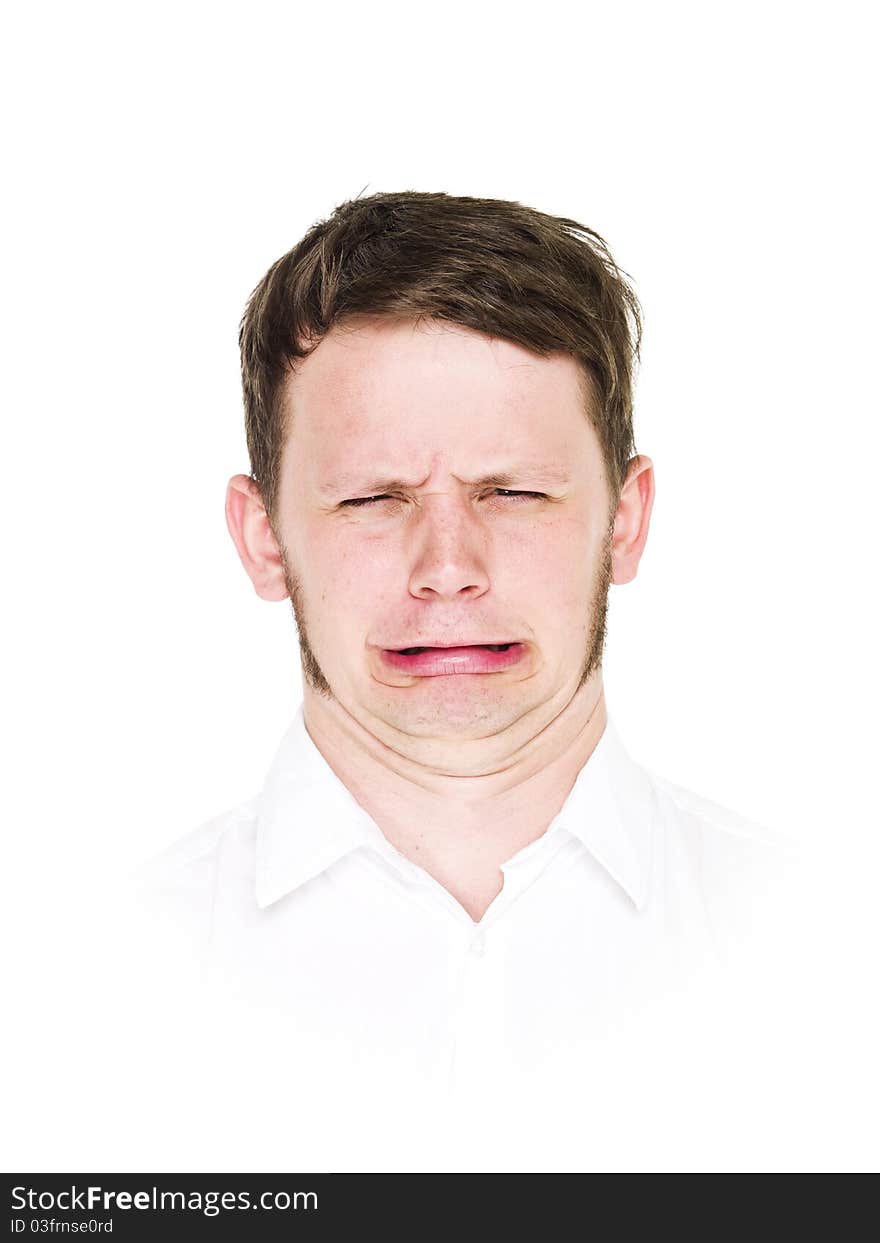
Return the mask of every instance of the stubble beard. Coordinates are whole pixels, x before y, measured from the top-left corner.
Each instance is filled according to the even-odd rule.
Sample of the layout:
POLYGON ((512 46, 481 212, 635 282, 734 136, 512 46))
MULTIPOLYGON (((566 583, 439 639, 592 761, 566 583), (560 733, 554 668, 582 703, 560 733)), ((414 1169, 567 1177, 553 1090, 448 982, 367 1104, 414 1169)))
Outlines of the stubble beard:
MULTIPOLYGON (((601 667, 605 647, 610 588, 612 581, 611 531, 608 532, 597 567, 590 610, 586 649, 580 677, 575 693, 579 692, 594 673, 601 667)), ((306 599, 301 581, 290 566, 286 550, 282 549, 282 561, 285 583, 291 603, 299 639, 302 671, 306 683, 317 695, 330 700, 335 699, 331 686, 323 672, 309 640, 306 619, 306 599)))

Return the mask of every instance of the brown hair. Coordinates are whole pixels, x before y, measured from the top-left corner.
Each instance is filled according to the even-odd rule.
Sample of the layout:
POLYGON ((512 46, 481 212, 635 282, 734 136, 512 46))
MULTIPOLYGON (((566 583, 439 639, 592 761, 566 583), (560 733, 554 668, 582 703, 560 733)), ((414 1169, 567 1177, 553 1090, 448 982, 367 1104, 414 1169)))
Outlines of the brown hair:
POLYGON ((247 439, 252 473, 271 519, 277 502, 280 460, 287 426, 284 397, 285 380, 336 323, 351 315, 424 317, 449 321, 521 345, 542 356, 557 350, 577 358, 584 370, 585 407, 601 443, 614 511, 634 444, 632 420, 632 373, 642 337, 639 301, 599 234, 570 219, 547 215, 516 202, 407 191, 378 194, 343 202, 328 219, 313 225, 300 242, 271 267, 248 300, 239 335, 247 439))

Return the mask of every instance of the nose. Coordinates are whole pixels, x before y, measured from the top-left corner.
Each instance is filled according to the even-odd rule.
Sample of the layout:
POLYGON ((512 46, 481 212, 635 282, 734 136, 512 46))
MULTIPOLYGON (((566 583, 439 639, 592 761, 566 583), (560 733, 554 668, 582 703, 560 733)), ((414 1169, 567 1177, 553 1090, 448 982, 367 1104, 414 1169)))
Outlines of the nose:
POLYGON ((434 598, 453 599, 463 593, 474 598, 482 595, 489 587, 488 561, 489 545, 488 533, 478 517, 469 509, 469 502, 460 497, 433 495, 425 499, 412 536, 414 542, 409 591, 415 597, 425 599, 434 598))

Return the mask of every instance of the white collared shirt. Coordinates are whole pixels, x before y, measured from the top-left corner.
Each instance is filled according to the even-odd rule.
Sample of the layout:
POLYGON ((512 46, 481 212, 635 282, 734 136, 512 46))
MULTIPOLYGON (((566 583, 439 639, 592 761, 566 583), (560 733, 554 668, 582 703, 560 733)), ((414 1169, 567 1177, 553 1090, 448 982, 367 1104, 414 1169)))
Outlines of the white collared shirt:
POLYGON ((298 1047, 297 1061, 337 1080, 343 1067, 355 1082, 387 1082, 467 1100, 494 1087, 503 1096, 513 1076, 569 1079, 592 1041, 613 1039, 653 1006, 710 978, 748 939, 757 905, 778 880, 778 839, 733 813, 662 780, 629 758, 611 719, 559 812, 544 834, 502 865, 503 887, 478 924, 434 878, 395 849, 327 763, 307 732, 301 704, 257 798, 195 830, 152 865, 146 877, 151 910, 170 915, 172 953, 190 981, 197 970, 209 993, 242 1002, 256 1013, 286 1018, 298 1047))

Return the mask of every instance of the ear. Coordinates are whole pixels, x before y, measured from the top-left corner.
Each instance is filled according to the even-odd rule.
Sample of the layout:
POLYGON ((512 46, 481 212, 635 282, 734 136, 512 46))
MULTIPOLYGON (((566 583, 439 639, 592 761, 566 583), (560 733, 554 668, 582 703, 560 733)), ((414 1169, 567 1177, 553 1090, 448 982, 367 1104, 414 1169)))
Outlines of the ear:
POLYGON ((635 578, 647 537, 655 490, 653 466, 650 458, 640 455, 633 458, 629 463, 615 518, 612 539, 612 550, 613 584, 625 584, 635 578))
POLYGON ((230 479, 227 489, 225 510, 227 525, 243 565, 258 595, 264 600, 277 601, 287 598, 288 594, 284 579, 284 571, 280 549, 270 524, 259 487, 248 476, 241 474, 230 479))

